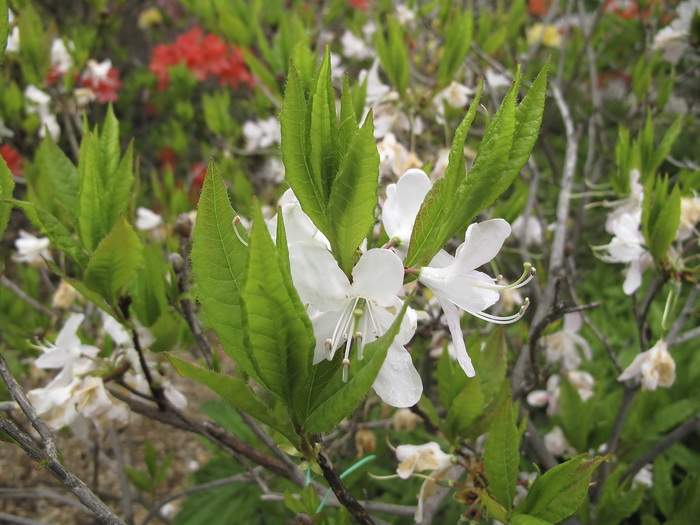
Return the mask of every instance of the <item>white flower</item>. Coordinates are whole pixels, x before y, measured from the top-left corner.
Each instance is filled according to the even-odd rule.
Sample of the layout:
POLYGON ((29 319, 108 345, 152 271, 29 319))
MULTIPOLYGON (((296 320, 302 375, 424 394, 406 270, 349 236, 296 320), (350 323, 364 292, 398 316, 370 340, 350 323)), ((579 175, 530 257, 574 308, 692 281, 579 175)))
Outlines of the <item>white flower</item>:
POLYGON ((52 65, 58 73, 63 74, 67 73, 73 66, 73 60, 66 47, 64 41, 60 38, 55 38, 52 43, 50 54, 50 61, 52 65))
POLYGON ((410 9, 407 5, 403 4, 396 5, 395 12, 396 19, 402 26, 412 26, 414 21, 415 21, 416 15, 414 11, 410 9))
POLYGON ((162 218, 160 215, 147 208, 143 207, 138 207, 136 211, 137 211, 136 227, 139 230, 151 230, 156 228, 163 223, 162 218))
MULTIPOLYGON (((469 377, 475 376, 475 372, 464 343, 457 307, 483 320, 498 324, 508 324, 521 318, 530 302, 526 299, 518 314, 506 317, 499 317, 482 312, 500 299, 499 291, 507 287, 495 284, 494 279, 475 269, 495 258, 512 229, 504 219, 493 219, 468 226, 465 236, 465 241, 456 249, 455 258, 443 252, 434 258, 430 265, 421 269, 418 280, 427 287, 432 290, 443 309, 454 344, 459 364, 469 377)), ((509 287, 520 287, 528 282, 534 274, 531 270, 529 276, 509 287)))
POLYGON ((379 61, 377 58, 373 63, 369 70, 362 70, 359 74, 359 83, 367 82, 366 98, 365 99, 367 108, 374 106, 377 103, 383 101, 390 92, 391 91, 390 87, 382 83, 379 77, 378 68, 379 70, 379 61))
POLYGON ((649 463, 640 469, 634 477, 632 483, 633 488, 640 486, 645 486, 649 488, 653 488, 653 464, 649 463))
POLYGON ((674 64, 678 62, 685 50, 689 45, 688 41, 690 37, 691 24, 694 14, 700 10, 700 0, 692 0, 680 3, 677 8, 677 17, 667 26, 663 28, 655 35, 652 48, 656 50, 664 50, 664 59, 674 64))
POLYGON ((676 375, 676 371, 675 362, 669 353, 667 343, 663 340, 659 340, 651 349, 636 356, 633 361, 622 374, 618 377, 618 381, 624 381, 636 377, 641 378, 642 389, 652 391, 659 387, 670 387, 674 383, 676 375))
POLYGON ((28 102, 26 106, 26 111, 30 113, 34 113, 38 115, 40 120, 39 137, 43 138, 46 134, 47 130, 55 142, 60 137, 60 127, 54 114, 50 110, 49 106, 51 102, 51 96, 32 85, 26 87, 24 94, 28 102))
POLYGON ((444 104, 447 103, 450 107, 457 108, 462 108, 469 102, 469 97, 473 95, 474 91, 468 87, 453 80, 448 87, 437 93, 433 99, 433 103, 436 107, 437 115, 436 115, 438 123, 444 123, 444 104))
MULTIPOLYGON (((373 249, 363 254, 353 269, 351 283, 328 250, 320 244, 302 241, 292 244, 289 248, 292 277, 302 302, 306 303, 318 312, 312 319, 316 340, 314 363, 318 363, 325 358, 332 359, 337 349, 344 345, 343 374, 347 378, 350 350, 354 342, 361 360, 364 345, 382 336, 394 321, 402 306, 402 302, 397 295, 403 284, 403 266, 401 261, 391 250, 373 249)), ((415 314, 410 308, 403 319, 399 333, 389 348, 385 361, 373 386, 378 395, 388 404, 398 407, 412 406, 418 401, 422 392, 422 382, 404 345, 411 339, 416 327, 415 314)))
POLYGON ((48 249, 50 242, 49 238, 37 237, 23 230, 19 230, 19 236, 15 241, 15 247, 17 251, 13 258, 16 262, 33 263, 39 262, 43 259, 52 259, 48 249))
POLYGON ((246 151, 254 151, 269 148, 275 144, 279 144, 281 140, 280 129, 280 125, 278 119, 273 116, 264 120, 246 121, 243 126, 243 134, 246 140, 246 151))
POLYGON ((454 480, 456 476, 455 460, 454 456, 444 453, 436 442, 430 442, 423 445, 401 445, 396 448, 396 455, 400 463, 397 469, 398 475, 403 479, 407 479, 416 471, 431 471, 427 478, 422 485, 418 497, 418 504, 415 515, 416 523, 422 523, 422 511, 423 505, 435 492, 438 482, 444 479, 454 480))
POLYGON ((10 33, 7 40, 5 52, 10 53, 19 53, 20 39, 19 27, 15 26, 10 33))
POLYGON ((412 168, 416 168, 422 165, 421 161, 414 152, 410 152, 401 144, 396 139, 395 135, 389 132, 385 134, 384 138, 377 145, 380 158, 380 174, 384 176, 393 175, 398 176, 412 168))
POLYGON ((681 206, 680 221, 676 237, 677 241, 684 241, 697 234, 695 226, 700 220, 700 197, 697 196, 692 198, 686 197, 681 198, 681 206))
MULTIPOLYGON (((429 265, 420 270, 418 280, 433 291, 444 313, 454 344, 458 362, 469 377, 475 376, 475 372, 465 346, 460 324, 458 307, 481 319, 500 324, 513 322, 522 317, 529 303, 527 299, 517 315, 506 317, 497 317, 482 311, 499 301, 499 291, 509 288, 520 287, 527 283, 534 274, 509 286, 497 285, 491 277, 475 270, 495 257, 510 233, 510 226, 502 219, 494 219, 478 224, 471 224, 466 232, 465 241, 457 249, 454 258, 443 250, 436 255, 429 265)), ((381 220, 389 236, 397 240, 398 250, 409 245, 413 226, 421 204, 431 186, 426 174, 419 170, 409 170, 397 183, 395 187, 388 189, 381 220)))
POLYGON ((363 40, 359 38, 350 30, 345 30, 341 38, 341 42, 343 49, 343 55, 347 58, 361 60, 372 58, 374 54, 373 50, 365 44, 363 40))
POLYGON ((562 370, 572 370, 578 367, 581 361, 578 351, 579 347, 589 361, 592 357, 590 348, 586 340, 581 336, 578 333, 582 325, 582 317, 580 313, 577 312, 564 315, 563 330, 543 337, 542 341, 545 347, 547 363, 561 363, 562 370))
POLYGON ((87 63, 82 78, 85 79, 91 79, 96 81, 107 80, 109 71, 112 69, 112 63, 110 59, 107 59, 101 62, 97 62, 94 58, 87 61, 87 63))
POLYGON ((498 89, 507 88, 512 84, 511 80, 503 74, 497 72, 490 68, 487 68, 484 73, 485 79, 487 84, 494 90, 498 89))
POLYGON ((566 453, 575 454, 576 451, 569 443, 560 427, 556 426, 548 433, 543 436, 545 446, 549 452, 555 456, 561 456, 566 453))
POLYGON ((74 313, 68 319, 59 333, 54 343, 46 343, 37 347, 44 353, 36 359, 35 364, 38 368, 51 369, 62 368, 70 370, 77 368, 79 372, 85 372, 91 368, 93 358, 101 351, 96 346, 82 344, 76 332, 86 316, 74 313))
POLYGON ((544 243, 544 234, 541 224, 537 218, 530 215, 526 218, 522 215, 519 215, 512 224, 512 232, 515 237, 520 240, 525 247, 533 245, 540 246, 544 243))

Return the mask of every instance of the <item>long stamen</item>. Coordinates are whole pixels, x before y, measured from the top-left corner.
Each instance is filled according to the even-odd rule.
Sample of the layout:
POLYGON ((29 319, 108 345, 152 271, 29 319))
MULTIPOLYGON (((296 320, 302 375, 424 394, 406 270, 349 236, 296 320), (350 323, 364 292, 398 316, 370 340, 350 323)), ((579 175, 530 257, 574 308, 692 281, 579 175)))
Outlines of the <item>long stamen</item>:
POLYGON ((347 340, 352 330, 350 330, 353 317, 352 315, 359 298, 347 304, 346 308, 342 312, 331 338, 332 348, 328 359, 331 360, 341 340, 347 340))
POLYGON ((237 214, 232 221, 233 230, 235 234, 239 240, 244 246, 248 247, 248 243, 243 239, 238 231, 237 224, 241 223, 241 219, 237 214))
MULTIPOLYGON (((477 288, 491 290, 495 290, 499 291, 502 290, 517 289, 522 287, 529 283, 533 279, 536 274, 536 269, 529 264, 531 263, 524 263, 525 270, 518 280, 513 283, 505 285, 476 283, 470 283, 470 286, 477 288)), ((503 277, 499 275, 497 279, 498 280, 502 279, 503 277)))
POLYGON ((489 314, 483 312, 479 312, 469 311, 470 314, 478 318, 491 323, 498 324, 511 324, 517 321, 523 317, 530 303, 529 298, 526 298, 523 304, 520 309, 516 314, 509 316, 502 317, 489 314))

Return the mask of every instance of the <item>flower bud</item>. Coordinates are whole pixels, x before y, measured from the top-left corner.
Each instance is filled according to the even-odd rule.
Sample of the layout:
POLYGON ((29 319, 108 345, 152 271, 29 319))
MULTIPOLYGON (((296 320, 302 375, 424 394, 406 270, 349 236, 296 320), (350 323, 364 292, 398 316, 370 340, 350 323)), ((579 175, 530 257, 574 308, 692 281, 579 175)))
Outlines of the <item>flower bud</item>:
POLYGON ((52 299, 52 308, 64 310, 68 310, 75 300, 78 294, 74 287, 66 281, 62 279, 52 299))
POLYGON ((168 257, 168 261, 173 267, 176 273, 180 273, 183 271, 185 263, 181 255, 177 253, 171 253, 168 257))
POLYGON ((419 417, 407 408, 400 408, 393 413, 392 420, 392 424, 397 431, 405 430, 409 432, 415 430, 419 417))
POLYGON ((185 213, 181 213, 178 217, 176 221, 175 228, 175 232, 181 237, 186 240, 190 238, 192 231, 193 223, 189 215, 185 213))
POLYGON ((376 449, 376 438, 373 432, 366 428, 360 428, 355 435, 355 444, 359 458, 366 453, 373 453, 376 449))

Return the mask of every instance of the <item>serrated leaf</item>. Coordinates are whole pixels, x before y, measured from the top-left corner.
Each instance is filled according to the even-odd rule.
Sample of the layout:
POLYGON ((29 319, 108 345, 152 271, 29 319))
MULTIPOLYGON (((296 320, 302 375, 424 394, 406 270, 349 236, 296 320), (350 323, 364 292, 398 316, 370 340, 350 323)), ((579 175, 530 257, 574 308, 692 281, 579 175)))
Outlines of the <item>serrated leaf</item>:
POLYGON ((518 431, 514 422, 511 398, 508 397, 498 411, 491 425, 485 444, 484 460, 485 474, 488 481, 488 489, 490 493, 507 511, 512 507, 518 475, 519 453, 519 440, 518 431))
POLYGON ((228 193, 216 164, 210 160, 199 202, 197 219, 193 232, 194 243, 191 255, 194 276, 198 287, 198 298, 204 309, 209 324, 216 332, 225 352, 236 361, 245 373, 257 376, 251 359, 246 330, 245 308, 241 296, 245 283, 245 275, 248 256, 247 249, 236 236, 232 224, 235 214, 228 197, 228 193))
MULTIPOLYGON (((315 337, 311 323, 292 283, 287 261, 280 265, 277 251, 258 206, 255 211, 248 253, 249 257, 246 282, 242 296, 245 302, 248 316, 248 331, 252 350, 262 383, 285 404, 295 424, 301 423, 306 415, 303 395, 306 390, 308 374, 312 365, 315 337), (301 396, 298 409, 295 402, 301 396)), ((287 242, 283 234, 281 241, 287 242)))
POLYGON ((84 279, 86 285, 94 291, 101 294, 110 304, 115 305, 117 299, 134 278, 139 270, 143 262, 143 249, 139 237, 125 218, 120 217, 109 235, 102 240, 96 249, 86 268, 84 279))
MULTIPOLYGON (((472 426, 483 413, 484 401, 484 397, 480 390, 479 383, 475 378, 469 378, 466 385, 458 395, 453 400, 447 410, 447 417, 445 421, 446 430, 453 439, 466 436, 472 426)), ((464 374, 460 367, 456 367, 458 371, 464 374)))
POLYGON ((75 220, 78 201, 79 187, 78 171, 72 162, 56 144, 48 133, 41 146, 44 150, 41 160, 43 165, 43 169, 47 174, 50 181, 54 197, 69 214, 69 216, 75 220))
POLYGON ((304 211, 321 231, 326 232, 326 201, 323 190, 323 183, 312 168, 309 159, 311 146, 307 124, 308 114, 308 108, 299 76, 293 63, 290 68, 280 117, 281 131, 281 149, 282 157, 285 168, 285 177, 304 211))
POLYGON ((651 157, 648 166, 644 166, 648 173, 654 173, 658 169, 669 154, 673 145, 680 134, 682 129, 682 124, 683 119, 682 115, 676 118, 676 119, 668 129, 656 148, 651 148, 651 157))
POLYGON ((298 440, 288 423, 279 419, 264 400, 257 396, 243 380, 230 377, 211 370, 195 366, 171 354, 165 353, 166 357, 173 365, 179 374, 195 380, 213 391, 230 404, 247 413, 261 422, 278 431, 293 443, 298 440))
POLYGON ((516 514, 510 519, 509 524, 512 525, 551 525, 551 522, 530 515, 520 514, 516 514))
POLYGON ((330 239, 333 255, 337 258, 340 268, 349 276, 355 263, 354 257, 357 249, 372 227, 375 221, 374 213, 378 200, 379 155, 373 133, 374 129, 371 111, 363 125, 350 144, 344 157, 332 189, 328 206, 328 215, 331 234, 330 239))
POLYGON ((345 75, 341 92, 340 119, 338 127, 338 153, 340 160, 344 157, 348 149, 349 144, 352 142, 359 130, 358 120, 353 105, 353 99, 349 85, 349 76, 345 75))
POLYGON ((334 94, 331 79, 330 49, 327 45, 319 71, 314 79, 316 83, 312 92, 309 102, 311 106, 310 127, 310 144, 309 161, 313 174, 314 180, 320 180, 325 202, 329 198, 336 173, 338 169, 337 120, 334 94))
POLYGON ((483 348, 479 350, 480 344, 471 354, 474 367, 477 372, 476 379, 479 381, 480 389, 484 396, 484 400, 488 402, 498 393, 506 376, 507 362, 505 332, 501 325, 493 331, 485 341, 483 348))
POLYGON ((587 454, 582 454, 547 471, 534 482, 526 498, 518 507, 514 513, 519 514, 527 514, 553 523, 557 523, 575 512, 581 504, 587 495, 592 472, 606 459, 602 457, 586 460, 587 454))
POLYGON ((497 198, 508 189, 528 159, 539 135, 544 110, 546 89, 550 59, 549 57, 523 99, 516 107, 515 116, 516 123, 511 150, 508 156, 508 162, 505 169, 496 183, 490 196, 488 206, 497 198))
POLYGON ((117 181, 112 180, 112 176, 116 171, 119 164, 120 156, 121 152, 119 138, 119 124, 114 113, 111 103, 108 106, 107 112, 101 132, 95 137, 99 139, 99 158, 98 163, 101 174, 106 185, 117 181))
POLYGON ((107 234, 110 230, 108 217, 109 207, 105 201, 107 190, 104 186, 104 182, 99 169, 97 141, 88 130, 84 130, 83 138, 81 143, 78 163, 79 181, 79 188, 77 214, 79 236, 89 253, 93 252, 98 244, 107 234))
POLYGON ((473 17, 471 9, 469 9, 463 13, 457 13, 447 28, 445 46, 445 51, 438 67, 437 77, 438 81, 438 89, 447 86, 453 79, 455 73, 463 63, 470 49, 473 29, 473 17))
POLYGON ((132 202, 131 193, 134 181, 133 168, 133 139, 126 152, 113 173, 109 173, 109 179, 106 184, 108 191, 107 203, 110 212, 108 218, 111 225, 121 214, 128 215, 129 206, 132 202))
POLYGON ((471 105, 455 133, 450 151, 448 164, 443 177, 436 182, 426 196, 417 214, 405 263, 407 267, 421 266, 427 264, 442 247, 449 238, 445 239, 437 235, 445 219, 445 215, 451 204, 456 189, 466 176, 466 170, 464 156, 464 146, 466 138, 478 109, 483 87, 482 81, 471 105))
POLYGON ((337 359, 331 362, 325 360, 315 366, 319 372, 312 376, 309 391, 309 415, 302 428, 310 433, 326 432, 336 427, 340 421, 351 413, 365 396, 373 384, 386 357, 388 349, 398 332, 411 297, 408 297, 392 325, 383 336, 364 347, 364 359, 360 361, 354 351, 350 357, 350 376, 347 382, 342 381, 341 352, 336 353, 337 359))
POLYGON ((49 238, 54 246, 77 262, 80 266, 84 268, 88 265, 89 259, 79 241, 74 238, 69 230, 53 215, 39 207, 29 202, 13 200, 12 203, 16 206, 22 209, 27 217, 33 225, 49 238))
MULTIPOLYGON (((8 200, 12 199, 14 187, 14 181, 11 173, 4 159, 0 157, 0 199, 3 199, 0 203, 0 238, 2 238, 8 222, 12 208, 12 204, 8 200)), ((0 11, 0 19, 4 16, 3 13, 7 13, 6 8, 4 11, 0 11)))
POLYGON ((661 208, 659 213, 649 225, 651 234, 648 240, 649 251, 657 262, 662 260, 671 244, 675 238, 678 227, 680 223, 681 201, 680 187, 676 184, 668 197, 659 204, 661 208))

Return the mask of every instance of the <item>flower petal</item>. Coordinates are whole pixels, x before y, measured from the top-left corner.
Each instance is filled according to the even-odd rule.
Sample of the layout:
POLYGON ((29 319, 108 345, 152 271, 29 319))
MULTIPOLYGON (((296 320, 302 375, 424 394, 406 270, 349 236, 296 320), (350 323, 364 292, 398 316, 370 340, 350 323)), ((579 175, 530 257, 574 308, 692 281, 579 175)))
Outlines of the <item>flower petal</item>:
POLYGON ((352 271, 353 281, 352 288, 353 294, 374 301, 383 306, 393 305, 403 283, 404 274, 402 262, 396 254, 390 250, 374 248, 364 253, 352 271))
POLYGON ((419 169, 409 169, 400 178, 396 184, 389 185, 386 191, 387 197, 382 210, 382 221, 389 238, 398 238, 404 246, 409 243, 416 216, 425 197, 432 185, 426 173, 419 169))
POLYGON ((457 249, 455 257, 459 266, 467 270, 473 270, 492 260, 499 252, 505 240, 511 234, 511 227, 505 220, 500 218, 485 221, 481 223, 475 223, 469 226, 465 235, 465 241, 457 249))
POLYGON ((419 401, 423 388, 421 378, 414 366, 410 355, 406 349, 396 343, 392 343, 388 350, 387 356, 373 385, 375 391, 385 403, 400 408, 413 406, 419 401))
POLYGON ((442 307, 454 345, 454 349, 457 360, 460 366, 468 377, 474 377, 476 374, 471 360, 468 354, 460 324, 460 317, 455 305, 438 295, 437 297, 438 301, 442 307))
POLYGON ((458 266, 458 262, 456 258, 452 265, 442 268, 423 267, 420 273, 419 281, 432 290, 435 294, 443 297, 468 312, 479 312, 496 303, 500 297, 498 291, 485 288, 483 286, 493 286, 493 280, 485 274, 458 266))
POLYGON ((81 342, 77 335, 77 331, 85 316, 82 314, 75 314, 75 313, 70 316, 57 336, 55 343, 56 347, 68 349, 76 348, 81 345, 81 342))
POLYGON ((346 275, 342 271, 330 252, 321 245, 309 242, 298 242, 289 246, 289 253, 292 277, 302 302, 309 304, 318 310, 323 311, 338 310, 342 308, 352 294, 351 286, 346 275))

